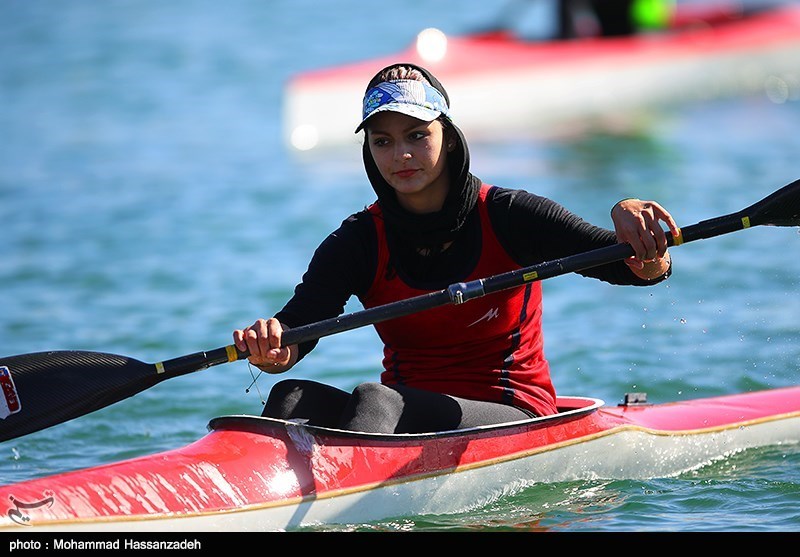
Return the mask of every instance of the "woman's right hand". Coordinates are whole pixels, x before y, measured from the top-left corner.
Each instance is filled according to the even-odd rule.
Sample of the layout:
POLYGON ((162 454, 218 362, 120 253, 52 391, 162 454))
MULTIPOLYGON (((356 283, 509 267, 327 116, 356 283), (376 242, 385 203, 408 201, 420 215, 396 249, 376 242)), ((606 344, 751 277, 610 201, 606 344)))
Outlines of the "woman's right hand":
POLYGON ((234 345, 241 351, 249 351, 248 361, 258 368, 271 373, 280 373, 289 369, 294 362, 296 350, 292 351, 290 347, 282 346, 281 342, 284 326, 275 318, 259 319, 252 325, 243 329, 238 329, 233 332, 234 345))

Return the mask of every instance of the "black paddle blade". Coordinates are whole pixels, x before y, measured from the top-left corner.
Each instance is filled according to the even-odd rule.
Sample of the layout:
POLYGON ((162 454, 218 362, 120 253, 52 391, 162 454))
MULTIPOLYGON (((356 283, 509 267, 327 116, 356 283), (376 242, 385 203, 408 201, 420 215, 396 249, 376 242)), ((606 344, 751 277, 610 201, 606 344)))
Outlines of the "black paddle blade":
POLYGON ((758 225, 779 226, 800 226, 800 180, 796 180, 778 190, 756 203, 741 212, 745 216, 749 217, 752 226, 758 225))
POLYGON ((89 413, 134 395, 152 386, 161 380, 154 364, 147 364, 124 356, 84 351, 55 351, 17 355, 0 359, 0 386, 2 390, 0 401, 0 442, 47 428, 89 413))
POLYGON ((696 240, 710 238, 724 234, 760 225, 773 226, 800 226, 800 180, 796 180, 741 211, 699 222, 699 223, 681 228, 681 237, 675 238, 668 236, 668 245, 678 245, 696 240))

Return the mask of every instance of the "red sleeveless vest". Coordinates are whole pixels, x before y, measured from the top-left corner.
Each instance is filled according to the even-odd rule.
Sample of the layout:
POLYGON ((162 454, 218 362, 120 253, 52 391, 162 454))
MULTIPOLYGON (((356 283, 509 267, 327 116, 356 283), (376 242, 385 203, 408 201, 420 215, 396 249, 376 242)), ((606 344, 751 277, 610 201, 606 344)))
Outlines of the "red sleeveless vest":
MULTIPOLYGON (((541 324, 542 294, 540 282, 533 282, 526 285, 476 298, 459 305, 447 305, 376 324, 375 328, 384 343, 382 384, 399 384, 469 399, 501 402, 531 411, 540 416, 556 413, 555 392, 550 376, 548 363, 544 356, 541 324)), ((373 203, 368 209, 376 226, 378 250, 378 264, 375 278, 362 303, 369 308, 424 294, 429 291, 412 288, 394 272, 388 273, 389 249, 379 206, 373 203)), ((477 202, 481 229, 481 251, 477 266, 462 280, 465 282, 520 268, 501 246, 491 226, 486 201, 491 186, 482 184, 477 202)))

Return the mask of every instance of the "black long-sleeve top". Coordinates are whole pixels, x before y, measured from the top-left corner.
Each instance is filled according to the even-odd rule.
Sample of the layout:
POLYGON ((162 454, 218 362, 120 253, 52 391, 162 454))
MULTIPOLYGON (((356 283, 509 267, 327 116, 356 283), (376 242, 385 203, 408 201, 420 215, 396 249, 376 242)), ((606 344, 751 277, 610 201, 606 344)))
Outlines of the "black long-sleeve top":
MULTIPOLYGON (((377 257, 376 233, 372 217, 363 210, 350 216, 322 242, 315 252, 293 296, 275 317, 284 324, 295 327, 341 315, 350 296, 362 297, 369 289, 376 273, 377 257)), ((496 187, 489 194, 488 209, 491 222, 500 243, 519 265, 525 267, 614 244, 617 238, 613 231, 590 224, 552 200, 521 190, 496 187)), ((476 207, 459 235, 447 249, 433 256, 422 256, 415 250, 399 245, 393 251, 393 264, 411 286, 437 291, 464 280, 471 270, 479 252, 480 222, 476 207)), ((671 269, 661 277, 651 280, 644 280, 635 275, 624 262, 620 261, 580 271, 581 275, 620 285, 648 286, 659 282, 669 277, 671 269)), ((300 345, 299 358, 304 357, 316 344, 316 340, 300 345)))

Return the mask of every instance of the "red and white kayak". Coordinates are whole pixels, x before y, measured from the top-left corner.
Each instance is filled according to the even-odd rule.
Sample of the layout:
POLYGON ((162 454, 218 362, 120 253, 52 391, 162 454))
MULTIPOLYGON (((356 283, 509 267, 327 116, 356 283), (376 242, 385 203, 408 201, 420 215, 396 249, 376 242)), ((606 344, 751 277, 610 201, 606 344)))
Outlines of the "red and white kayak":
POLYGON ((800 442, 800 386, 661 404, 634 402, 608 407, 596 398, 559 397, 560 414, 503 425, 429 434, 390 435, 347 432, 252 416, 226 416, 211 420, 208 434, 188 446, 161 453, 0 487, 0 531, 258 531, 280 531, 308 525, 369 522, 397 516, 462 512, 537 483, 603 479, 639 479, 674 476, 750 448, 800 442))
POLYGON ((480 139, 526 135, 559 134, 597 119, 607 120, 633 112, 638 108, 687 100, 763 92, 777 103, 800 100, 800 6, 793 4, 745 15, 724 10, 703 14, 677 12, 670 30, 622 37, 599 37, 552 41, 525 41, 506 31, 447 37, 437 29, 422 30, 413 45, 393 55, 297 74, 286 83, 284 95, 284 142, 294 150, 360 144, 354 129, 360 119, 361 101, 367 81, 381 68, 396 62, 412 62, 429 68, 447 87, 454 119, 469 138, 480 139))

